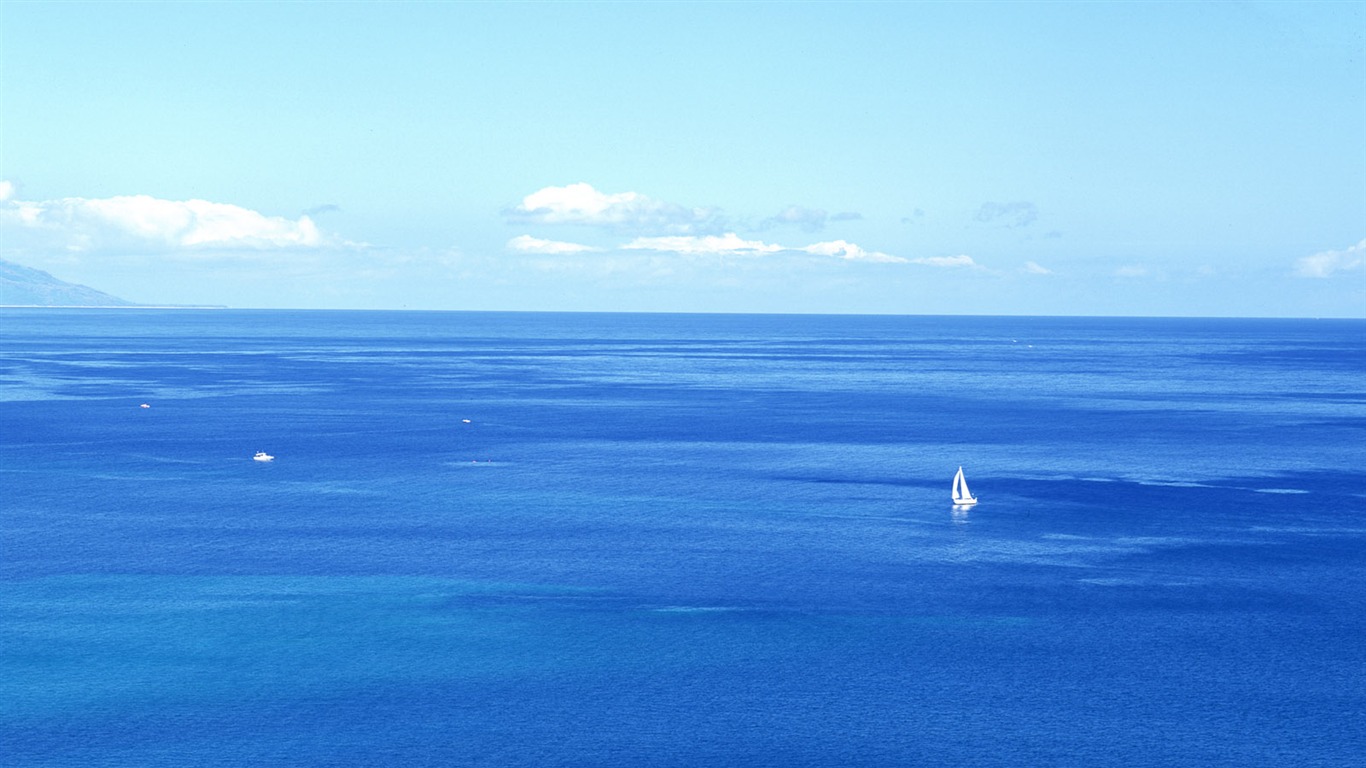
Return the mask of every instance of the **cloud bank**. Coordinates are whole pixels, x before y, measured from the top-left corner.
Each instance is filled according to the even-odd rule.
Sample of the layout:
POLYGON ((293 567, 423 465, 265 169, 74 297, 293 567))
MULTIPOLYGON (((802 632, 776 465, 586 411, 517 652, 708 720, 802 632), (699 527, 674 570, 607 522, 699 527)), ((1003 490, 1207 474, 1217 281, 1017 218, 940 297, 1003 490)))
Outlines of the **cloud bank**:
MULTIPOLYGON (((656 200, 635 192, 603 193, 585 182, 561 186, 544 187, 524 197, 521 203, 502 212, 509 221, 529 224, 590 226, 618 232, 635 232, 637 236, 625 244, 603 247, 543 239, 527 233, 509 240, 506 247, 515 252, 552 255, 582 253, 592 251, 627 251, 741 257, 785 253, 802 253, 859 262, 908 263, 907 259, 877 251, 871 251, 844 240, 832 240, 796 247, 741 237, 737 232, 719 229, 725 220, 718 208, 690 208, 656 200)), ((793 205, 759 223, 759 230, 787 224, 811 231, 823 229, 827 222, 861 219, 860 213, 847 212, 830 215, 826 211, 793 205)))
POLYGON ((324 235, 308 215, 293 219, 267 215, 234 205, 200 200, 171 201, 144 195, 119 196, 95 199, 74 197, 43 201, 14 200, 14 185, 4 182, 0 184, 0 225, 47 246, 78 252, 129 248, 162 250, 269 249, 311 248, 347 244, 324 235))
POLYGON ((846 221, 863 219, 862 215, 856 212, 842 212, 831 215, 822 209, 813 209, 795 205, 791 205, 773 216, 763 219, 759 224, 759 229, 768 229, 780 226, 796 226, 806 231, 811 232, 823 230, 829 221, 846 221))
POLYGON ((953 256, 931 257, 923 257, 909 260, 913 263, 942 268, 964 268, 977 270, 985 268, 975 262, 971 256, 961 254, 953 256))
POLYGON ((718 236, 680 236, 640 237, 622 246, 622 250, 641 250, 660 251, 687 254, 756 255, 787 250, 783 246, 752 240, 744 240, 734 233, 728 233, 718 236))
POLYGON ((1301 258, 1296 262, 1296 273, 1301 276, 1315 278, 1328 278, 1337 273, 1353 272, 1366 270, 1366 239, 1345 249, 1325 251, 1301 258))
POLYGON ((567 224, 599 227, 617 230, 663 232, 674 234, 691 234, 715 230, 720 224, 719 210, 707 208, 692 208, 653 199, 635 192, 602 193, 585 182, 559 187, 545 187, 523 198, 522 202, 503 213, 512 221, 546 224, 567 224))
POLYGON ((868 251, 855 244, 840 240, 819 243, 798 247, 791 247, 755 240, 745 240, 733 232, 718 236, 685 236, 641 237, 623 246, 622 250, 641 250, 660 251, 694 255, 702 254, 752 256, 783 252, 800 252, 852 261, 892 263, 906 263, 907 259, 875 251, 868 251))
POLYGON ((509 249, 524 253, 547 254, 551 255, 589 252, 598 251, 599 249, 591 246, 568 242, 547 240, 533 237, 529 235, 523 235, 510 239, 507 244, 509 249))
POLYGON ((805 252, 819 255, 830 256, 852 261, 861 261, 885 263, 908 263, 907 259, 876 251, 868 251, 855 244, 842 240, 814 244, 800 249, 805 252))

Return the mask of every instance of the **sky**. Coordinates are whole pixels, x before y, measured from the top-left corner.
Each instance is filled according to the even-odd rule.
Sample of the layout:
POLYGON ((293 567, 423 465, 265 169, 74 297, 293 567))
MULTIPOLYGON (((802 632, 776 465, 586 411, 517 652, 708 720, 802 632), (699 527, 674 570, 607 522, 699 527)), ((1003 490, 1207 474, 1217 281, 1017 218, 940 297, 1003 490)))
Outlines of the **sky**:
POLYGON ((1366 317, 1366 2, 933 3, 929 2, 95 3, 0 1, 0 257, 140 303, 294 308, 943 314, 1366 317))

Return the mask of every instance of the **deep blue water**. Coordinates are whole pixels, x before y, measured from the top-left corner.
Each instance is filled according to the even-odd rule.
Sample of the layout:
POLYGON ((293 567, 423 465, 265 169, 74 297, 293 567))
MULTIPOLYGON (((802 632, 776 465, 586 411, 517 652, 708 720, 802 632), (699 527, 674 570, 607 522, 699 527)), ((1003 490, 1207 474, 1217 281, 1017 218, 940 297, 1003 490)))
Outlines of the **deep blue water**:
POLYGON ((1366 755, 1366 321, 1339 321, 187 311, 2 310, 0 324, 0 762, 7 766, 1021 766, 1350 766, 1366 755), (949 502, 949 479, 961 464, 981 503, 956 514, 949 502))

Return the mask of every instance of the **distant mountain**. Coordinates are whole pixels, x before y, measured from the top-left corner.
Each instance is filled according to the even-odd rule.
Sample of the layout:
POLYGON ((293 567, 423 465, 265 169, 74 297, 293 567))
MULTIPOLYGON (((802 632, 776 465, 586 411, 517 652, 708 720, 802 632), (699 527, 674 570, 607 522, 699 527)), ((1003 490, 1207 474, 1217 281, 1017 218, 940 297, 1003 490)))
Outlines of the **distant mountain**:
POLYGON ((62 281, 43 271, 27 267, 0 259, 0 305, 19 306, 77 306, 92 307, 137 306, 133 303, 85 286, 62 281))

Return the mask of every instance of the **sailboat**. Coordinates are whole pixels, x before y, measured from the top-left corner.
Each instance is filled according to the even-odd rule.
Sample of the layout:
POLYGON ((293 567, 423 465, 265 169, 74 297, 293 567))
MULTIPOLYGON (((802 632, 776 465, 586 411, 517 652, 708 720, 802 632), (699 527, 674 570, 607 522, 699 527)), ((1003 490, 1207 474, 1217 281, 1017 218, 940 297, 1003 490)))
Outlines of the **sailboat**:
POLYGON ((973 497, 970 492, 963 473, 961 465, 953 479, 952 498, 955 506, 969 506, 977 503, 977 498, 973 497))

